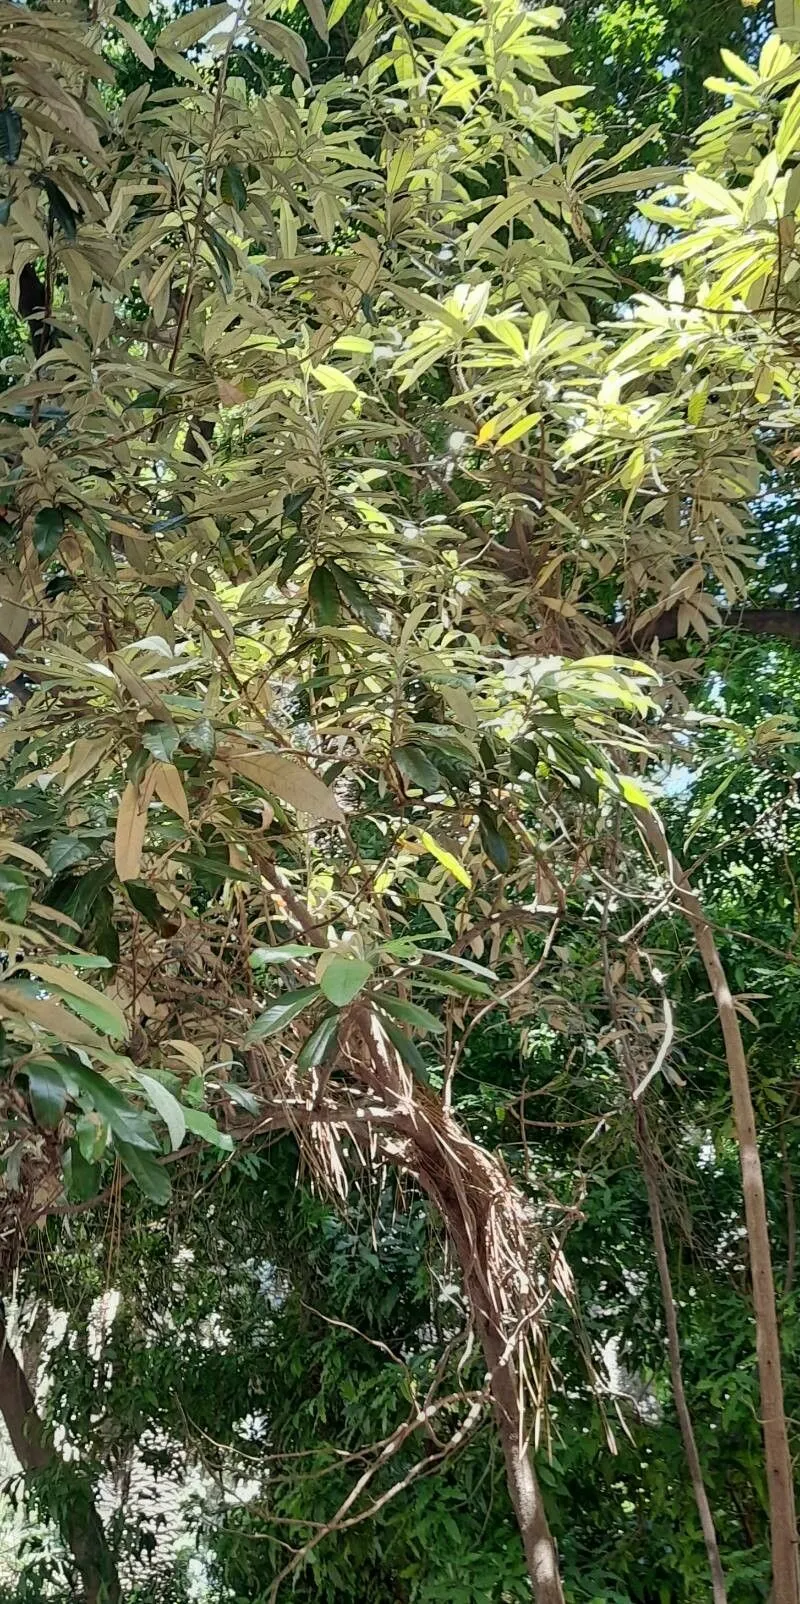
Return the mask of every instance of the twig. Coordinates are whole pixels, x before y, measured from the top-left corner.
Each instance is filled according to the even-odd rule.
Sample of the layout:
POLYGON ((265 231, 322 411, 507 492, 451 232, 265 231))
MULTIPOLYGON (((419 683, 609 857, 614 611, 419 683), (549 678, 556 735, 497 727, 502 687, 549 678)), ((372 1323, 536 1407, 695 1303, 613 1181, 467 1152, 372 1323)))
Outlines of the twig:
POLYGON ((391 1500, 403 1492, 423 1474, 427 1474, 441 1462, 460 1449, 477 1427, 487 1401, 487 1393, 482 1392, 475 1394, 459 1394, 422 1409, 415 1417, 401 1425, 386 1442, 374 1462, 366 1469, 345 1498, 334 1516, 318 1530, 277 1575, 268 1594, 268 1604, 274 1604, 283 1582, 296 1572, 312 1552, 327 1535, 345 1530, 373 1517, 391 1500), (375 1476, 403 1446, 410 1435, 443 1407, 471 1398, 471 1407, 465 1419, 443 1449, 417 1462, 405 1476, 364 1509, 352 1515, 348 1513, 375 1476))

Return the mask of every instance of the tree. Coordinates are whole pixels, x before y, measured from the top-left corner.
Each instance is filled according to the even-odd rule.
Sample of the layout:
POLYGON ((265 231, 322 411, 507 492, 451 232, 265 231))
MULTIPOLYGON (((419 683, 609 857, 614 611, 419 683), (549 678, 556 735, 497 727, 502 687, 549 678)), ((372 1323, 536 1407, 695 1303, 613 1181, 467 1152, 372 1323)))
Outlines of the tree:
MULTIPOLYGON (((0 621, 16 708, 3 731, 9 824, 1 886, 10 959, 0 987, 12 1146, 9 1227, 15 1234, 58 1207, 60 1152, 73 1207, 129 1177, 156 1203, 169 1201, 168 1164, 190 1138, 222 1147, 289 1127, 325 1185, 343 1191, 353 1162, 390 1164, 413 1179, 443 1219, 483 1358, 535 1598, 551 1604, 564 1594, 532 1457, 528 1406, 545 1392, 542 1312, 553 1284, 572 1296, 567 1267, 500 1156, 458 1120, 451 1095, 468 1032, 463 1010, 494 1006, 497 969, 463 953, 483 925, 513 932, 532 897, 549 922, 542 965, 559 930, 558 865, 600 852, 621 799, 658 830, 632 769, 647 751, 643 720, 654 717, 653 669, 607 655, 677 609, 679 632, 719 622, 718 588, 734 603, 746 590, 744 512, 773 432, 793 416, 793 360, 781 324, 787 243, 781 225, 795 151, 792 46, 773 40, 721 119, 701 133, 696 169, 620 172, 630 148, 605 161, 569 110, 577 91, 553 78, 557 15, 496 0, 461 17, 408 0, 364 11, 345 74, 311 86, 303 39, 265 10, 215 6, 175 16, 153 42, 177 84, 118 97, 113 77, 120 37, 150 72, 154 51, 130 21, 13 10, 3 19, 0 46, 12 65, 0 125, 9 175, 7 269, 31 342, 4 397, 5 553, 0 621), (688 257, 687 285, 639 302, 631 319, 607 318, 615 280, 592 240, 594 202, 661 182, 684 198, 643 208, 653 222, 702 230, 663 248, 664 265, 688 257), (285 81, 263 93, 238 71, 240 47, 252 38, 289 65, 285 81), (412 1032, 443 1037, 436 1079, 412 1032)), ((782 1467, 783 1514, 774 1500, 775 1600, 796 1604, 791 1496, 782 1467)), ((768 1284, 763 1281, 758 1323, 773 1336, 773 1467, 788 1458, 768 1284)), ((533 981, 519 942, 502 949, 511 998, 533 981)), ((752 1238, 754 1274, 770 1262, 763 1205, 752 1238)), ((346 16, 308 5, 319 38, 346 16)))

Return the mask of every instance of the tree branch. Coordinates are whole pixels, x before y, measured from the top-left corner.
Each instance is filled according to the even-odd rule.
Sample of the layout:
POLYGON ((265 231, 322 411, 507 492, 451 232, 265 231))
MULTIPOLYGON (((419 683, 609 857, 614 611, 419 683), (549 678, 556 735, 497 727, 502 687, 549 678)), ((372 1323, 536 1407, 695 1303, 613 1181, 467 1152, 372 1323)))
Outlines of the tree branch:
MULTIPOLYGON (((737 628, 740 632, 757 636, 769 636, 785 639, 800 646, 800 609, 732 607, 721 611, 721 626, 727 628, 737 628)), ((656 639, 666 641, 678 638, 679 609, 675 607, 648 621, 639 628, 626 622, 617 626, 615 632, 619 641, 640 649, 649 645, 656 639)))

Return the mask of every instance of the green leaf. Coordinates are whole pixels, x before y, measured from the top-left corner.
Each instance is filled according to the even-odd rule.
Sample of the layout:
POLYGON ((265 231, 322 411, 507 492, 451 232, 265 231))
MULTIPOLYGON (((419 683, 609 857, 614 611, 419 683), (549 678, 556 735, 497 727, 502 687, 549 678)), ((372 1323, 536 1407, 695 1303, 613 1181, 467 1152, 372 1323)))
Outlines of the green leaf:
POLYGON ((247 203, 247 189, 240 169, 234 165, 227 165, 221 174, 219 191, 221 199, 227 204, 232 206, 238 211, 243 211, 247 203))
POLYGON ((48 962, 59 968, 63 967, 78 970, 108 970, 111 966, 107 959, 96 954, 86 953, 66 953, 52 955, 48 962))
POLYGON ((171 585, 166 583, 152 586, 147 585, 142 587, 142 594, 150 597, 156 602, 166 618, 170 618, 180 604, 186 594, 186 586, 181 582, 177 582, 171 585))
POLYGON ((329 560, 328 567, 335 581, 340 596, 350 611, 369 629, 378 636, 385 635, 386 629, 380 613, 354 578, 335 561, 329 560))
POLYGON ((175 752, 180 742, 180 735, 175 726, 159 722, 154 722, 144 726, 142 733, 142 743, 145 749, 158 761, 164 763, 171 763, 175 752))
POLYGON ((214 728, 210 720, 204 718, 199 720, 182 733, 180 744, 184 749, 196 752, 203 756, 209 757, 214 755, 216 744, 216 737, 214 728))
POLYGON ((307 12, 317 33, 322 40, 327 43, 328 39, 328 23, 323 0, 303 0, 307 12))
POLYGON ((233 1138, 227 1133, 220 1130, 213 1119, 207 1112, 194 1108, 184 1108, 184 1113, 187 1130, 193 1134, 198 1136, 214 1146, 225 1151, 232 1151, 234 1146, 233 1138))
POLYGON ((322 949, 298 943, 289 943, 281 946, 271 947, 260 947, 254 950, 249 959, 250 966, 255 970, 274 964, 281 964, 289 962, 297 958, 308 958, 322 949))
POLYGON ((103 955, 111 966, 118 964, 120 956, 119 930, 114 920, 114 899, 108 887, 102 889, 96 902, 92 927, 92 941, 97 951, 103 955))
POLYGON ((325 1017, 306 1040, 297 1058, 297 1068, 304 1072, 325 1062, 331 1055, 336 1045, 339 1025, 338 1014, 334 1013, 325 1017))
POLYGON ((66 869, 84 861, 91 855, 91 847, 76 835, 69 836, 56 836, 50 843, 47 850, 47 863, 54 876, 61 873, 66 869))
POLYGON ((300 535, 292 535, 285 545, 282 563, 277 575, 276 582, 280 588, 285 585, 288 580, 293 574, 307 551, 306 543, 300 535))
POLYGON ((93 1107, 107 1121, 116 1139, 124 1141, 129 1145, 156 1152, 159 1145, 148 1122, 127 1100, 117 1088, 103 1076, 71 1055, 67 1063, 62 1064, 59 1056, 60 1065, 66 1084, 75 1086, 75 1094, 82 1093, 88 1097, 93 1107))
POLYGON ((57 185, 50 178, 45 178, 42 183, 49 205, 49 219, 52 228, 56 223, 60 226, 67 240, 74 241, 77 235, 77 224, 79 220, 79 214, 73 207, 67 198, 57 185))
POLYGON ((228 294, 232 293, 233 283, 231 271, 231 266, 238 266, 235 254, 223 236, 206 221, 203 232, 207 243, 218 266, 224 290, 228 294))
POLYGON ((67 1195, 72 1201, 84 1202, 96 1196, 100 1185, 100 1164, 88 1162, 81 1151, 78 1141, 74 1139, 68 1145, 64 1160, 64 1178, 67 1195))
POLYGON ((57 548, 64 533, 66 525, 64 511, 60 506, 39 508, 35 516, 33 526, 33 543, 38 556, 41 561, 47 560, 57 548))
POLYGON ((204 38, 210 31, 232 17, 231 7, 225 3, 216 3, 211 5, 191 9, 172 19, 158 34, 156 48, 166 47, 182 51, 187 50, 204 38))
POLYGON ((170 1179, 164 1167, 156 1162, 149 1154, 123 1140, 115 1138, 114 1146, 126 1168, 141 1192, 152 1201, 163 1205, 170 1201, 172 1193, 170 1179))
POLYGON ((309 69, 306 48, 303 39, 293 30, 274 20, 261 21, 256 14, 251 20, 251 24, 273 55, 287 62, 291 69, 305 79, 309 81, 309 69))
POLYGON ((26 966, 34 977, 43 983, 47 990, 68 1003, 70 1007, 104 1034, 115 1040, 124 1040, 128 1034, 128 1027, 122 1011, 114 1001, 78 975, 74 974, 68 969, 34 959, 26 959, 26 966))
POLYGON ((246 1088, 240 1086, 234 1082, 227 1082, 224 1089, 226 1094, 232 1102, 243 1108, 251 1115, 256 1115, 260 1113, 262 1104, 256 1096, 246 1088))
POLYGON ((508 843, 501 831, 497 820, 488 809, 481 807, 478 811, 479 825, 481 840, 487 855, 498 870, 506 873, 511 865, 511 854, 508 843))
POLYGON ((56 900, 54 893, 50 892, 50 900, 53 905, 59 907, 82 928, 86 925, 113 874, 113 864, 109 862, 88 871, 79 877, 66 876, 69 893, 61 900, 56 900))
POLYGON ((176 1151, 182 1144, 187 1127, 185 1112, 176 1098, 163 1083, 143 1072, 137 1072, 135 1078, 143 1088, 148 1099, 152 1106, 161 1116, 168 1130, 172 1150, 176 1151))
POLYGON ((411 1069, 415 1076, 425 1084, 430 1084, 430 1079, 427 1066, 415 1043, 390 1019, 381 1016, 381 1025, 404 1063, 411 1069))
POLYGON ((313 571, 308 584, 308 598, 318 624, 322 626, 331 626, 337 623, 339 616, 339 595, 335 580, 329 568, 322 565, 313 571))
POLYGON ((19 157, 22 141, 22 122, 18 113, 13 107, 6 105, 0 111, 0 155, 7 165, 13 166, 19 157))
POLYGON ((431 967, 413 971, 415 983, 429 985, 435 989, 454 992, 469 996, 488 998, 493 995, 493 988, 485 982, 469 975, 450 972, 431 967))
POLYGON ((101 994, 97 993, 98 1001, 79 995, 75 995, 72 988, 68 985, 60 986, 48 980, 45 984, 54 997, 67 1003, 72 1010, 102 1033, 109 1036, 113 1040, 122 1040, 127 1031, 119 1031, 116 1010, 104 1005, 101 994))
POLYGON ((416 1004, 385 993, 380 993, 374 999, 379 1007, 402 1021, 425 1031, 440 1034, 444 1032, 445 1027, 442 1022, 427 1010, 416 1004))
POLYGON ((518 213, 532 210, 533 192, 529 189, 519 186, 510 193, 503 195, 491 209, 475 227, 467 239, 467 252, 469 256, 477 255, 498 230, 505 227, 518 213))
MULTIPOLYGON (((77 582, 70 575, 63 573, 56 573, 49 576, 46 581, 44 589, 45 598, 49 601, 55 600, 60 595, 68 593, 77 587, 77 582)), ((0 224, 2 219, 0 215, 0 224)))
POLYGON ((394 760, 403 778, 409 786, 421 790, 425 795, 443 790, 443 781, 438 771, 419 747, 412 744, 406 744, 394 750, 394 760))
POLYGON ((412 960, 425 955, 425 949, 419 947, 414 939, 410 937, 399 937, 385 943, 382 950, 387 954, 405 959, 412 960))
POLYGON ((84 1114, 76 1122, 76 1137, 81 1154, 88 1164, 95 1164, 103 1156, 109 1141, 109 1126, 97 1114, 84 1114))
POLYGON ((284 518, 293 523, 299 528, 301 521, 302 510, 314 493, 316 486, 312 484, 298 491, 288 493, 284 498, 282 508, 284 518))
POLYGON ((34 1116, 38 1125, 47 1130, 55 1130, 61 1121, 66 1107, 67 1095, 64 1083, 55 1065, 40 1060, 29 1060, 22 1066, 28 1078, 29 1096, 34 1116))
POLYGON ((32 897, 32 889, 24 873, 4 863, 0 863, 0 890, 9 918, 15 923, 20 924, 24 922, 32 897))
POLYGON ((186 852, 181 854, 179 861, 181 868, 189 868, 195 871, 195 875, 198 882, 209 889, 215 891, 227 881, 243 883, 252 883, 252 873, 236 869, 226 860, 211 853, 205 856, 186 852))
POLYGON ((446 952, 436 952, 437 963, 446 963, 454 965, 480 977, 496 982, 498 977, 495 971, 472 960, 468 960, 459 955, 446 952))
POLYGON ((325 996, 338 1008, 346 1007, 371 979, 374 973, 373 966, 364 960, 336 955, 325 967, 320 978, 320 988, 325 996))
POLYGON ((152 928, 159 930, 163 927, 166 917, 165 912, 159 903, 156 894, 151 887, 139 881, 124 881, 123 887, 133 907, 147 922, 152 928))
POLYGON ((319 996, 319 986, 308 986, 286 994, 266 1008, 253 1023, 244 1039, 245 1046, 267 1038, 282 1030, 312 1002, 319 996))

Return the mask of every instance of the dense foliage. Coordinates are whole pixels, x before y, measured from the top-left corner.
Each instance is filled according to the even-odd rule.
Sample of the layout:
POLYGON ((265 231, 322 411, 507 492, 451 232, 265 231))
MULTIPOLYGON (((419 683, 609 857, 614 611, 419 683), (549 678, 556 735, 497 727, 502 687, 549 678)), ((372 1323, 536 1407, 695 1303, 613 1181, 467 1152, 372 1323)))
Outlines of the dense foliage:
POLYGON ((800 829, 796 783, 796 218, 800 205, 800 10, 735 4, 520 7, 516 0, 371 0, 153 8, 120 2, 95 8, 0 5, 2 218, 0 646, 7 661, 0 747, 0 1082, 2 1119, 0 1408, 20 1470, 6 1485, 9 1603, 320 1599, 336 1603, 700 1604, 800 1604, 789 1452, 797 1418, 796 1019, 800 829))

